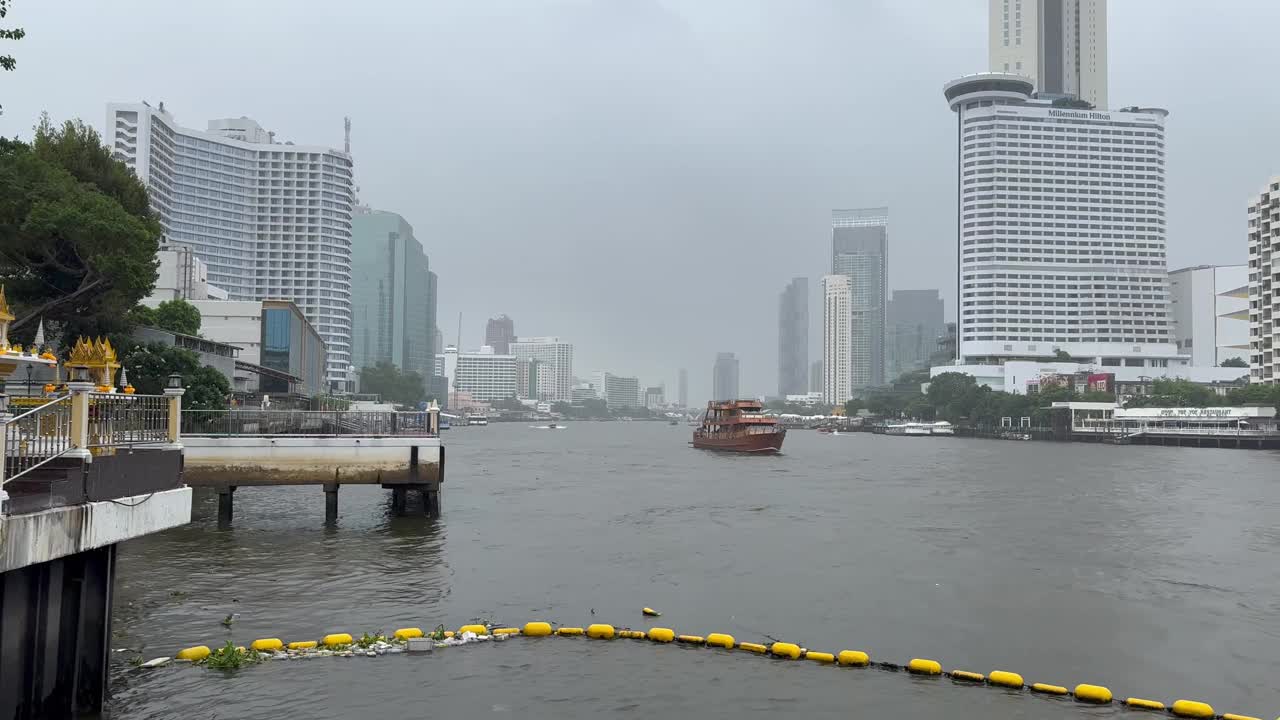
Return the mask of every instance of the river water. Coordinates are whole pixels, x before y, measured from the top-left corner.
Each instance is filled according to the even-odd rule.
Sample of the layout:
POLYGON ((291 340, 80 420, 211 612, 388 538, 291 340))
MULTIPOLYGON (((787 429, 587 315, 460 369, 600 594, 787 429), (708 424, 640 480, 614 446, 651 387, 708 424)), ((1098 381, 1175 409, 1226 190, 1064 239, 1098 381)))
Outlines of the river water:
POLYGON ((1280 455, 1271 452, 790 433, 782 457, 739 457, 687 449, 688 428, 655 423, 578 423, 555 432, 509 424, 447 432, 449 460, 441 518, 391 517, 389 493, 376 488, 343 488, 338 525, 326 528, 320 488, 240 489, 232 529, 216 527, 216 496, 197 496, 194 523, 121 546, 114 626, 114 654, 111 718, 182 718, 655 717, 780 713, 938 718, 1044 718, 1127 715, 1128 711, 870 669, 841 669, 684 646, 574 638, 520 639, 409 656, 273 662, 229 673, 182 665, 148 672, 128 666, 128 657, 169 655, 182 646, 277 636, 287 641, 408 626, 455 628, 477 617, 517 625, 536 619, 568 624, 664 625, 689 634, 722 632, 763 643, 769 635, 819 650, 864 649, 880 660, 937 659, 948 669, 1017 671, 1031 682, 1107 684, 1119 697, 1204 700, 1221 711, 1272 717, 1280 710, 1280 455), (639 615, 644 605, 665 613, 655 624, 639 615))

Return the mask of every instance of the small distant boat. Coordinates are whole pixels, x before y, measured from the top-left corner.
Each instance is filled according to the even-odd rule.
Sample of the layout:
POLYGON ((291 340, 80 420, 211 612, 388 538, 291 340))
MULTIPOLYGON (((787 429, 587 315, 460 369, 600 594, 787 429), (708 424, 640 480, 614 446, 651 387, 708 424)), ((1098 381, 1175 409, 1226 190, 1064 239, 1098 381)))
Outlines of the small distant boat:
POLYGON ((768 454, 780 452, 787 429, 779 425, 776 418, 763 413, 763 404, 755 400, 734 400, 723 402, 709 402, 701 426, 694 431, 691 445, 696 448, 748 453, 768 454))
POLYGON ((565 429, 565 426, 559 425, 555 422, 551 422, 547 425, 539 426, 529 426, 533 429, 545 429, 554 430, 565 429))
POLYGON ((487 415, 477 414, 467 416, 466 423, 469 426, 488 426, 488 420, 487 415))
POLYGON ((669 420, 669 425, 673 426, 677 426, 679 423, 677 419, 673 418, 669 420))
POLYGON ((890 424, 885 426, 885 434, 890 435, 919 437, 932 435, 932 425, 923 423, 907 422, 909 423, 890 424))

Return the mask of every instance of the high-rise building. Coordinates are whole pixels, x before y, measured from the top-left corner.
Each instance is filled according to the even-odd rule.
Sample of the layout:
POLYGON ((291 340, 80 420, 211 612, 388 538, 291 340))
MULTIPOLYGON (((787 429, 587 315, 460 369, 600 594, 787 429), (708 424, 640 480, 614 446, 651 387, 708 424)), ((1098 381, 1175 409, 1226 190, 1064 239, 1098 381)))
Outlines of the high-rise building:
POLYGON ((665 392, 665 387, 661 386, 649 387, 644 390, 644 401, 643 406, 650 410, 660 410, 666 407, 665 392))
POLYGON ((540 399, 540 386, 539 379, 541 363, 537 360, 529 358, 521 358, 517 357, 516 362, 517 377, 516 382, 516 395, 518 399, 535 400, 540 399))
POLYGON ((352 362, 358 370, 385 362, 393 364, 405 372, 415 372, 427 382, 434 372, 434 328, 429 314, 432 309, 431 276, 428 259, 408 222, 396 213, 357 207, 352 216, 352 362))
POLYGON ((807 278, 799 277, 793 279, 780 296, 779 307, 778 350, 778 395, 784 398, 788 395, 804 394, 807 388, 808 370, 809 287, 807 278))
POLYGON ((1280 381, 1280 270, 1275 263, 1277 243, 1274 236, 1280 235, 1280 223, 1273 208, 1280 203, 1280 176, 1272 178, 1266 187, 1250 201, 1248 228, 1248 286, 1250 349, 1250 375, 1253 382, 1275 384, 1280 381))
POLYGON ((852 397, 852 367, 851 356, 852 300, 851 281, 847 275, 826 275, 822 281, 824 302, 823 311, 823 377, 822 390, 824 402, 834 405, 842 404, 852 397))
POLYGON ((573 377, 573 360, 574 348, 572 344, 561 342, 559 337, 524 337, 509 341, 510 353, 518 358, 536 360, 540 363, 538 387, 539 399, 554 402, 568 402, 572 399, 573 377))
POLYGON ((824 383, 823 368, 823 361, 820 359, 813 361, 810 366, 809 375, 809 393, 819 393, 823 392, 824 383))
POLYGON ((713 400, 720 401, 735 400, 739 398, 739 361, 732 352, 722 352, 717 354, 716 360, 713 369, 713 400))
POLYGON ((894 290, 888 305, 887 356, 888 371, 887 379, 892 381, 904 373, 927 368, 937 348, 938 339, 945 331, 943 302, 937 289, 927 290, 894 290))
POLYGON ((678 400, 680 408, 688 408, 688 372, 686 368, 680 368, 678 374, 678 400))
POLYGON ((517 396, 517 381, 516 358, 511 355, 495 353, 492 347, 484 346, 478 352, 457 354, 456 361, 454 388, 456 392, 469 393, 471 399, 488 403, 503 401, 517 396))
POLYGON ((1249 362, 1249 305, 1248 270, 1245 265, 1227 266, 1200 266, 1170 271, 1170 310, 1172 335, 1180 354, 1190 355, 1193 367, 1213 367, 1229 360, 1249 362))
POLYGON ((834 210, 832 214, 832 273, 849 277, 851 326, 849 341, 851 390, 885 384, 885 335, 887 302, 887 250, 888 208, 834 210))
POLYGON ((1042 94, 1074 96, 1098 108, 1107 108, 1107 0, 989 0, 989 51, 991 72, 1022 75, 1034 80, 1036 90, 1042 94))
POLYGON ((165 245, 189 247, 208 267, 208 282, 227 291, 229 300, 287 299, 297 304, 328 347, 327 377, 331 384, 350 381, 351 357, 351 252, 354 187, 351 155, 327 147, 284 144, 250 118, 210 120, 205 131, 182 127, 162 106, 155 108, 146 103, 108 105, 105 139, 113 157, 129 166, 147 187, 150 203, 161 223, 165 245))
POLYGON ((513 320, 505 314, 495 318, 491 318, 487 321, 485 335, 485 344, 494 348, 496 352, 504 354, 510 352, 510 345, 516 338, 513 320))
POLYGON ((1086 111, 1059 107, 1049 101, 1033 99, 1031 81, 1015 75, 985 73, 956 80, 945 86, 945 96, 957 115, 960 148, 957 175, 960 199, 957 231, 959 352, 965 362, 1000 366, 1005 360, 1052 358, 1058 350, 1102 366, 1165 367, 1179 358, 1169 329, 1166 253, 1165 110, 1130 108, 1114 112, 1086 111))
POLYGON ((606 371, 596 371, 594 379, 594 385, 598 397, 604 400, 609 409, 629 409, 642 407, 639 378, 618 376, 606 371))

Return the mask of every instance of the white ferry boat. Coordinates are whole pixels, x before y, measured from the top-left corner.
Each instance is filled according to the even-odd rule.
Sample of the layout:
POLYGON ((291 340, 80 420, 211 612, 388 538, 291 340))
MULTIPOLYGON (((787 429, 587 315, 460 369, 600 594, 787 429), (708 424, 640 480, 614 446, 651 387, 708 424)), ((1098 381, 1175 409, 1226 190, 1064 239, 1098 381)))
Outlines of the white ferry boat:
POLYGON ((940 421, 935 423, 910 422, 885 425, 885 434, 892 435, 921 437, 928 436, 949 436, 954 435, 954 427, 948 421, 940 421))
POLYGON ((488 419, 486 415, 478 415, 468 415, 466 424, 469 426, 488 426, 488 419))

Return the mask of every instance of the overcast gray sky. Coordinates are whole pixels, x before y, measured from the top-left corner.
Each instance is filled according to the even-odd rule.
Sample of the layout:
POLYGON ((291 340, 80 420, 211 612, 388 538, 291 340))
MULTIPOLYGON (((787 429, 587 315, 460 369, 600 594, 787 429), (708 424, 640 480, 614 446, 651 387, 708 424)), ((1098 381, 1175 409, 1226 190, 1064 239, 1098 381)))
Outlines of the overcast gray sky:
MULTIPOLYGON (((508 312, 521 335, 560 335, 576 344, 576 374, 604 368, 674 388, 677 368, 689 367, 692 400, 707 396, 716 351, 739 353, 744 395, 775 392, 777 297, 791 276, 819 277, 827 270, 830 208, 890 205, 890 287, 941 289, 954 316, 954 121, 941 96, 943 82, 986 69, 986 0, 455 0, 445 2, 270 0, 194 3, 169 0, 14 0, 8 21, 27 29, 27 39, 2 47, 18 57, 18 71, 0 76, 0 136, 27 135, 42 109, 58 120, 79 116, 102 129, 107 101, 163 100, 182 124, 203 129, 207 118, 250 115, 284 140, 341 147, 343 115, 353 117, 353 147, 362 202, 408 217, 440 277, 440 322, 451 340, 461 310, 464 347, 479 345, 486 317, 508 312)), ((1247 197, 1280 170, 1272 33, 1280 23, 1280 4, 1269 0, 1225 0, 1214 5, 1166 0, 1112 0, 1110 11, 1111 104, 1169 107, 1169 265, 1244 263, 1247 197)))

